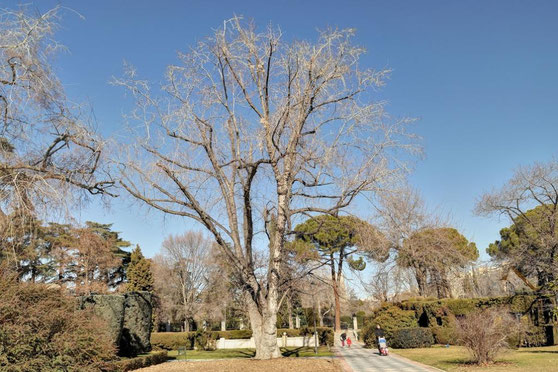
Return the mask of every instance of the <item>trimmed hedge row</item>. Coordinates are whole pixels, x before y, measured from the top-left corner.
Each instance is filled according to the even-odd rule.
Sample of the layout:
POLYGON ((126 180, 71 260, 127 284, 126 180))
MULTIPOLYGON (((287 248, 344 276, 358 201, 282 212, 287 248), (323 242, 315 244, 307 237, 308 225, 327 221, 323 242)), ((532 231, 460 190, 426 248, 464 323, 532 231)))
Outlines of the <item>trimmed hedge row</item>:
POLYGON ((118 372, 125 372, 134 370, 146 367, 163 363, 167 361, 167 351, 160 351, 148 355, 135 357, 130 359, 126 359, 115 362, 114 364, 118 372))
POLYGON ((404 310, 391 304, 385 304, 371 314, 373 315, 366 318, 365 326, 362 332, 362 337, 365 347, 371 348, 376 347, 377 343, 375 332, 376 326, 380 325, 384 332, 388 342, 393 338, 393 334, 396 330, 406 328, 414 328, 418 327, 417 318, 416 320, 415 312, 410 310, 404 310))
POLYGON ((435 343, 439 344, 448 345, 453 345, 457 344, 457 331, 455 326, 449 326, 445 327, 437 326, 433 326, 435 327, 430 327, 430 329, 434 338, 435 343))
POLYGON ((510 338, 508 341, 512 347, 523 346, 542 346, 546 344, 545 331, 544 327, 533 325, 532 320, 533 312, 537 310, 532 307, 538 298, 534 295, 528 294, 521 294, 507 297, 460 299, 411 299, 398 303, 384 304, 377 309, 369 316, 365 318, 365 327, 363 327, 363 339, 367 347, 374 347, 376 343, 374 332, 377 323, 384 329, 388 341, 393 345, 393 339, 395 330, 407 328, 429 328, 436 344, 457 344, 456 326, 457 319, 477 310, 482 309, 500 307, 515 315, 521 315, 522 329, 521 334, 510 338))
POLYGON ((155 332, 151 334, 151 342, 152 348, 156 349, 169 350, 176 350, 181 347, 185 347, 186 349, 191 350, 194 348, 194 338, 195 332, 155 332))
POLYGON ((436 324, 440 321, 435 318, 441 318, 443 323, 445 317, 451 314, 455 316, 463 316, 478 309, 488 308, 498 306, 505 306, 510 312, 523 314, 527 312, 537 297, 533 295, 517 295, 508 297, 480 298, 454 299, 413 299, 404 301, 395 305, 404 310, 414 310, 417 318, 425 317, 428 321, 428 326, 439 325, 444 326, 444 324, 436 324))
POLYGON ((398 349, 419 348, 430 347, 434 342, 433 336, 431 330, 428 328, 421 328, 417 327, 415 328, 407 328, 399 329, 393 332, 393 336, 390 340, 391 347, 398 349))

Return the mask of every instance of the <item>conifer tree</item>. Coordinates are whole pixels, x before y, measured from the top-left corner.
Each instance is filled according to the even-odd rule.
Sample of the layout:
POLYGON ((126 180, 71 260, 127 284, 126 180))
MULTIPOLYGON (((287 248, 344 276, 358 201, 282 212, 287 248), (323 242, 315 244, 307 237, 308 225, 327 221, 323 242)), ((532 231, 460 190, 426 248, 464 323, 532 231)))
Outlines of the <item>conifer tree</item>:
POLYGON ((151 269, 151 264, 149 260, 144 257, 138 244, 131 254, 131 260, 127 272, 127 280, 128 278, 126 289, 129 291, 144 291, 153 292, 153 275, 151 269))

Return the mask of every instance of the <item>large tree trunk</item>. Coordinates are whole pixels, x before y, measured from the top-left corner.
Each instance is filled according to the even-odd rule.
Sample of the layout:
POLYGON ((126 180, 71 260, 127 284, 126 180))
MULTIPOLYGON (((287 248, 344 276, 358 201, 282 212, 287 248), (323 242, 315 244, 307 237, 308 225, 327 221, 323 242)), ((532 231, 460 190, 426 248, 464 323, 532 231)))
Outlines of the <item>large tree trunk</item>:
POLYGON ((335 321, 334 330, 337 331, 341 330, 340 319, 341 315, 340 304, 339 283, 338 280, 339 272, 336 273, 335 266, 335 262, 333 254, 330 255, 331 279, 333 288, 335 308, 335 321))
POLYGON ((277 342, 277 329, 276 324, 277 316, 277 312, 266 308, 262 309, 252 299, 248 299, 248 309, 256 350, 255 359, 265 359, 278 358, 282 356, 277 342))
POLYGON ((340 302, 339 287, 338 289, 337 281, 333 280, 333 286, 335 302, 335 331, 337 331, 341 330, 340 318, 341 318, 340 302))
POLYGON ((415 266, 415 276, 417 283, 419 294, 419 296, 427 297, 427 276, 424 270, 422 270, 419 266, 415 266))
MULTIPOLYGON (((281 259, 284 242, 286 221, 287 219, 281 207, 276 220, 275 230, 270 238, 270 253, 267 277, 266 290, 264 295, 255 279, 248 279, 251 289, 246 294, 250 319, 256 350, 256 359, 265 359, 278 358, 282 356, 277 341, 277 318, 279 299, 278 295, 281 271, 281 259)), ((287 190, 279 188, 278 193, 279 206, 284 206, 287 190)))

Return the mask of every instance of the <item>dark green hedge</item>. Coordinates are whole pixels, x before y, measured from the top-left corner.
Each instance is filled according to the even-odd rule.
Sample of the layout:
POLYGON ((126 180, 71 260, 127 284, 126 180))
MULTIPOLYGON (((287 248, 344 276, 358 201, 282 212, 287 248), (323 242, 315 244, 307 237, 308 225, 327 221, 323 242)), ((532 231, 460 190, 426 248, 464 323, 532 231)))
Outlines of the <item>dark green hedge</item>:
POLYGON ((375 334, 376 325, 380 325, 384 331, 387 339, 391 339, 394 331, 404 328, 412 328, 418 326, 417 319, 413 310, 404 310, 396 306, 389 304, 384 304, 365 320, 365 326, 362 332, 362 337, 365 347, 372 348, 376 347, 377 342, 375 334))
POLYGON ((215 337, 217 339, 223 338, 230 339, 250 339, 252 336, 252 331, 248 329, 243 329, 245 330, 240 330, 218 331, 214 331, 215 337))
POLYGON ((453 345, 457 344, 457 332, 455 326, 443 326, 445 327, 437 326, 433 326, 435 327, 430 327, 430 329, 434 338, 434 342, 438 344, 447 345, 445 344, 453 345))
POLYGON ((519 294, 514 296, 504 297, 461 299, 441 299, 427 298, 411 299, 398 303, 382 305, 369 316, 364 318, 363 339, 367 347, 373 347, 377 344, 373 332, 375 325, 380 324, 385 331, 388 339, 392 338, 394 330, 403 328, 426 327, 430 328, 435 342, 441 344, 456 344, 456 317, 461 317, 475 310, 497 307, 501 307, 511 313, 524 315, 524 333, 512 340, 510 337, 510 344, 526 346, 537 346, 545 344, 544 329, 533 325, 529 315, 532 311, 532 307, 536 299, 536 295, 526 294, 519 294), (416 323, 411 322, 411 313, 416 323))
POLYGON ((135 358, 121 360, 114 363, 114 364, 118 372, 125 372, 134 370, 154 365, 163 363, 167 361, 167 351, 158 351, 160 352, 155 352, 148 355, 135 357, 135 358))
POLYGON ((286 333, 288 337, 297 337, 302 336, 301 331, 301 329, 296 329, 280 328, 282 329, 277 329, 277 337, 282 337, 284 332, 285 333, 286 333))
POLYGON ((181 347, 191 350, 194 348, 195 332, 155 332, 151 334, 151 342, 152 348, 156 349, 171 350, 176 350, 181 347))
POLYGON ((475 310, 499 306, 505 306, 510 312, 524 314, 529 310, 533 302, 536 298, 534 295, 517 295, 508 297, 481 298, 461 299, 411 299, 395 304, 403 310, 410 310, 414 311, 417 319, 422 320, 427 320, 428 324, 421 324, 421 326, 446 326, 447 317, 450 315, 457 316, 463 316, 475 310))
POLYGON ((392 338, 389 339, 389 345, 394 348, 399 349, 415 348, 419 348, 430 347, 434 342, 433 336, 431 330, 428 328, 418 328, 407 328, 399 329, 393 332, 392 338))
MULTIPOLYGON (((316 330, 318 334, 318 341, 320 345, 325 346, 333 346, 334 342, 334 332, 333 328, 323 327, 317 327, 316 330)), ((300 329, 300 336, 313 335, 314 333, 314 327, 304 327, 300 329)))

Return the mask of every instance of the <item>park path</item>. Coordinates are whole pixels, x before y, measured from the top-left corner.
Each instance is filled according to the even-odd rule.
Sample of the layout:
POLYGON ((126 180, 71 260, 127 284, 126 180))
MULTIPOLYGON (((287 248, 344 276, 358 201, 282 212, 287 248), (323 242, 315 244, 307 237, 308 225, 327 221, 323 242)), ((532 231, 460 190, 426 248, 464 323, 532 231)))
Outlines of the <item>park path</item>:
POLYGON ((388 356, 380 356, 377 350, 373 349, 364 349, 360 343, 353 343, 351 348, 345 347, 336 347, 336 354, 342 358, 342 365, 347 372, 423 372, 438 371, 440 370, 424 366, 419 364, 391 354, 388 356))

